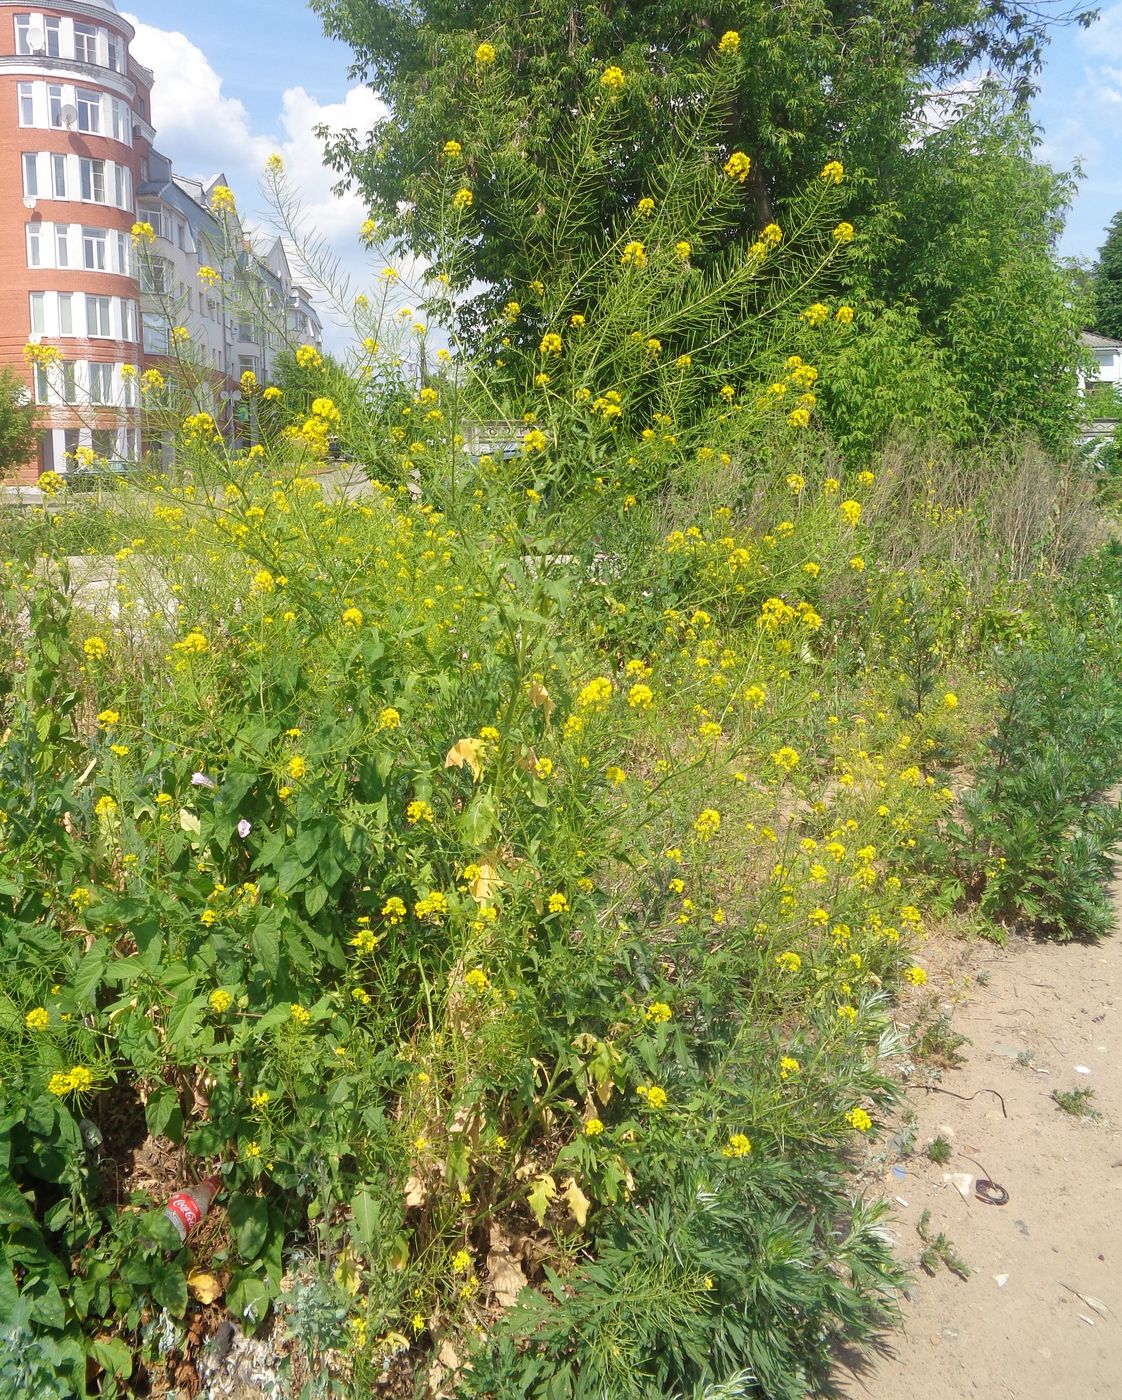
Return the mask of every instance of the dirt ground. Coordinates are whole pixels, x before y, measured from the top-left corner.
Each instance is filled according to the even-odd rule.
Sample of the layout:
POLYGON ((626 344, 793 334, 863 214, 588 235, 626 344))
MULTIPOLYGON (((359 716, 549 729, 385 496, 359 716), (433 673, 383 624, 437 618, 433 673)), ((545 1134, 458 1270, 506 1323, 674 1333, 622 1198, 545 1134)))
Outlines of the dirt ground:
POLYGON ((1119 933, 1097 946, 1047 944, 1016 937, 1005 950, 983 942, 929 944, 925 960, 942 1003, 953 1008, 952 1028, 969 1041, 959 1048, 963 1062, 934 1081, 962 1098, 924 1090, 925 1067, 917 1067, 906 1097, 915 1114, 915 1144, 908 1153, 906 1113, 896 1140, 883 1155, 878 1184, 893 1204, 890 1224, 900 1257, 914 1273, 915 1282, 901 1302, 902 1332, 885 1336, 879 1353, 849 1359, 837 1378, 838 1396, 857 1400, 1122 1400, 1122 886, 1115 891, 1119 933), (965 1282, 940 1263, 933 1278, 917 1267, 924 1245, 917 1230, 923 1211, 929 1210, 928 1238, 944 1233, 952 1251, 971 1271, 965 1282), (964 1173, 1003 1185, 1010 1198, 1004 1206, 979 1202, 969 1181, 965 1197, 946 1176, 964 1173), (1075 1117, 1059 1109, 1051 1094, 1084 1088, 1094 1091, 1088 1103, 1098 1117, 1075 1117), (924 1150, 939 1135, 950 1145, 951 1159, 940 1166, 924 1150))

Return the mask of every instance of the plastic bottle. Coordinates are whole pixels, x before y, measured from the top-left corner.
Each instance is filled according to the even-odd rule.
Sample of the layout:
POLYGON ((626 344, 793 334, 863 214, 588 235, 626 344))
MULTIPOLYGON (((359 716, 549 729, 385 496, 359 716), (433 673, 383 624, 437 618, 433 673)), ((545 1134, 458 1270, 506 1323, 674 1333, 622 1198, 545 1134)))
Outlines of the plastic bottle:
POLYGON ((164 1214, 180 1236, 181 1242, 185 1241, 188 1235, 204 1218, 215 1195, 222 1187, 221 1177, 211 1176, 198 1184, 177 1192, 170 1197, 164 1209, 164 1214))

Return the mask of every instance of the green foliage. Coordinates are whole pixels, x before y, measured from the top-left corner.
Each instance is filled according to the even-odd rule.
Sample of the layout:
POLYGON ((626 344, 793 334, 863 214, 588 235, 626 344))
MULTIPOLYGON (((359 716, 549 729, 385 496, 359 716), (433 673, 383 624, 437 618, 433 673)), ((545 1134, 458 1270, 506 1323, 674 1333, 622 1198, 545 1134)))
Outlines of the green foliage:
POLYGON ((34 456, 36 440, 36 410, 26 385, 7 365, 0 372, 0 481, 16 468, 29 462, 34 456))
MULTIPOLYGON (((1054 250, 1074 188, 1072 177, 1059 175, 1036 159, 1037 134, 1023 114, 1005 112, 995 97, 985 93, 966 104, 898 159, 881 192, 894 206, 896 218, 880 247, 868 255, 877 263, 869 275, 882 298, 915 307, 920 333, 943 348, 932 383, 949 370, 955 389, 954 407, 935 421, 961 438, 978 438, 1030 430, 1054 453, 1069 449, 1080 409, 1076 376, 1084 308, 1073 273, 1058 262, 1054 250)), ((913 364, 927 366, 928 355, 913 364)))
POLYGON ((930 1210, 925 1209, 917 1223, 917 1232, 925 1247, 921 1253, 919 1262, 925 1272, 934 1277, 942 1266, 963 1281, 968 1280, 971 1271, 955 1250, 954 1246, 945 1233, 941 1231, 933 1235, 930 1230, 930 1210))
POLYGON ((1108 227, 1107 237, 1099 253, 1093 280, 1094 310, 1094 327, 1100 334, 1122 340, 1122 211, 1118 211, 1108 227))
POLYGON ((1003 710, 987 763, 981 768, 975 788, 963 798, 964 822, 960 838, 963 858, 971 863, 970 883, 979 891, 982 911, 994 918, 1023 917, 1062 940, 1106 934, 1114 918, 1105 890, 1122 830, 1122 806, 1102 796, 1122 775, 1122 700, 1114 660, 1122 623, 1118 595, 1118 553, 1112 550, 1064 601, 1047 634, 1046 648, 1028 647, 1010 658, 1003 710))
POLYGON ((1090 1104, 1095 1092, 1093 1089, 1083 1087, 1065 1091, 1053 1090, 1052 1098, 1059 1110, 1072 1117, 1092 1119, 1099 1117, 1099 1112, 1090 1104))
POLYGON ((930 1142, 925 1150, 926 1154, 930 1161, 937 1165, 945 1165, 950 1159, 952 1155, 952 1150, 949 1143, 940 1135, 935 1138, 930 1142))

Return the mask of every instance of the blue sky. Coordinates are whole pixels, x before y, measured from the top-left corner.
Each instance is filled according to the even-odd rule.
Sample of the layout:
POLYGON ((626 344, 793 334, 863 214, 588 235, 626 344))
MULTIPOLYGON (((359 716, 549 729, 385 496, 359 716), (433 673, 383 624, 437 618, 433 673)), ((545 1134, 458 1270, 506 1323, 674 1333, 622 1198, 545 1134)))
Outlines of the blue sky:
MULTIPOLYGON (((385 111, 373 94, 347 78, 350 50, 324 36, 318 19, 298 0, 199 0, 189 7, 180 0, 146 0, 133 6, 119 0, 120 8, 138 23, 137 57, 157 72, 153 105, 160 146, 185 174, 201 177, 223 169, 247 213, 264 210, 255 188, 266 157, 274 149, 283 155, 294 185, 302 191, 310 220, 323 231, 357 290, 376 272, 360 249, 356 232, 365 214, 357 197, 335 198, 330 188, 335 176, 323 169, 315 125, 368 127, 385 111)), ((1113 0, 1091 31, 1060 30, 1053 39, 1034 112, 1043 134, 1042 155, 1065 169, 1081 158, 1085 175, 1062 244, 1065 255, 1092 257, 1101 243, 1105 226, 1122 204, 1122 163, 1116 154, 1122 146, 1122 0, 1113 0)))

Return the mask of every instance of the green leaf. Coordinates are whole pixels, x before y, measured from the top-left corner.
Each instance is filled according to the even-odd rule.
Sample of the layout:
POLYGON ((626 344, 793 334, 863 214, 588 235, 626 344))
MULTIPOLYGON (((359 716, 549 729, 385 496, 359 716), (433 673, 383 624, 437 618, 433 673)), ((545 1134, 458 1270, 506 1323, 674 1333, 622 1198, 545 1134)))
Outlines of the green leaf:
POLYGON ((546 1172, 538 1177, 533 1187, 527 1196, 527 1200, 533 1214, 539 1226, 543 1225, 550 1201, 557 1195, 557 1186, 553 1177, 546 1172))
POLYGON ((182 1111, 178 1096, 170 1086, 163 1086, 149 1097, 145 1107, 146 1122, 150 1132, 154 1135, 165 1135, 178 1144, 182 1138, 184 1123, 182 1111))
POLYGON ((270 1290, 264 1281, 247 1274, 238 1274, 227 1289, 225 1299, 228 1310, 240 1318, 249 1331, 254 1331, 261 1325, 268 1313, 271 1295, 270 1290))
POLYGON ((133 1367, 133 1357, 127 1345, 117 1337, 94 1341, 90 1347, 90 1354, 105 1371, 126 1379, 131 1376, 133 1367))
POLYGON ((158 1259, 151 1263, 151 1291, 153 1299, 175 1317, 181 1317, 186 1310, 188 1301, 188 1291, 186 1279, 183 1269, 175 1262, 158 1259))
POLYGON ((228 1211, 240 1254, 246 1260, 256 1259, 264 1249, 268 1239, 268 1208, 264 1199, 237 1192, 230 1201, 228 1211))

